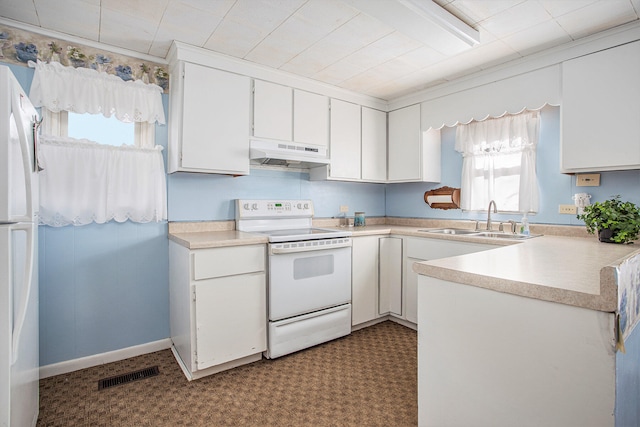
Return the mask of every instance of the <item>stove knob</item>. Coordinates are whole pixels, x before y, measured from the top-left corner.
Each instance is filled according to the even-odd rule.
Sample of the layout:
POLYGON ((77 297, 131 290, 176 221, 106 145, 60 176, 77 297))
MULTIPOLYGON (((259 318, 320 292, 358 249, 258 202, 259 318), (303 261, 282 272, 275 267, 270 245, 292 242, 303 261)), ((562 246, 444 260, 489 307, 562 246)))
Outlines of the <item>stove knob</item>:
POLYGON ((307 210, 305 209, 309 209, 309 204, 307 203, 304 204, 304 209, 307 210))
POLYGON ((249 205, 250 204, 246 203, 243 205, 243 209, 245 210, 249 210, 249 205))
POLYGON ((258 205, 257 203, 253 203, 252 206, 252 210, 256 210, 258 209, 258 205))
POLYGON ((302 209, 302 204, 300 203, 298 203, 296 207, 298 208, 296 209, 302 209))

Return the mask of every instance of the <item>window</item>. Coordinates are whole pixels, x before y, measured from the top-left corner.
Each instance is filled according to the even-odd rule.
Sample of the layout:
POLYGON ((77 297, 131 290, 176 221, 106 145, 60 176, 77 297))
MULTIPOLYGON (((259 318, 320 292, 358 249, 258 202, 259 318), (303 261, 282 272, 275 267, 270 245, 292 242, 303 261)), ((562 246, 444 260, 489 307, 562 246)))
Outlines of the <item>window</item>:
POLYGON ((43 107, 42 112, 44 116, 43 126, 43 134, 64 137, 71 137, 77 139, 85 139, 107 145, 117 146, 128 145, 144 148, 151 148, 155 146, 155 124, 146 122, 125 123, 119 120, 114 116, 107 118, 101 114, 79 113, 64 111, 54 113, 43 107))
POLYGON ((456 130, 456 150, 463 154, 463 163, 461 193, 461 209, 473 211, 486 211, 491 200, 495 200, 500 212, 538 212, 537 178, 535 168, 536 147, 539 133, 539 112, 528 112, 522 114, 487 120, 458 126, 456 130))
POLYGON ((124 145, 135 145, 135 124, 122 122, 114 116, 107 118, 100 114, 91 114, 87 113, 81 114, 68 112, 67 123, 68 136, 77 139, 86 139, 104 144, 116 146, 124 145))

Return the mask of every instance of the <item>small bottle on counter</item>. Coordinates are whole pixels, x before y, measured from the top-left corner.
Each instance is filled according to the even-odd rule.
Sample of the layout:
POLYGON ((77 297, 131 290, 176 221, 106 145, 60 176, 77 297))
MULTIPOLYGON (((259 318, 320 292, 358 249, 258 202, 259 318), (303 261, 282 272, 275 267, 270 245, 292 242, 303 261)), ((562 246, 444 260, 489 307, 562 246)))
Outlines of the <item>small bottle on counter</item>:
POLYGON ((522 219, 521 225, 520 228, 520 234, 525 235, 530 235, 530 231, 528 219, 526 213, 525 213, 522 219))
POLYGON ((366 224, 365 216, 365 212, 355 212, 354 217, 354 226, 357 227, 364 227, 366 224))

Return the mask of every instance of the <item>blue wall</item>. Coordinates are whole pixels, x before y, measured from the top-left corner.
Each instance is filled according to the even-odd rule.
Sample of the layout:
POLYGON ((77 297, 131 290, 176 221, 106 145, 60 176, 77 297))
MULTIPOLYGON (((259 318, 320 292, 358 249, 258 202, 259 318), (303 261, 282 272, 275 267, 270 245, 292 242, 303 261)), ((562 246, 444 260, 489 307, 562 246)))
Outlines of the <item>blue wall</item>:
POLYGON ((616 426, 620 427, 633 426, 640 426, 640 407, 638 400, 640 393, 640 327, 636 327, 626 339, 625 342, 626 353, 616 352, 616 401, 615 416, 616 426))
POLYGON ((325 181, 310 181, 307 173, 260 169, 252 169, 250 175, 238 177, 215 175, 180 173, 171 174, 168 178, 169 198, 169 221, 235 220, 234 199, 251 198, 310 199, 314 202, 315 217, 330 217, 339 215, 339 205, 348 205, 350 217, 356 211, 364 211, 369 216, 385 216, 385 184, 356 183, 325 181))
MULTIPOLYGON (((572 197, 575 193, 585 192, 592 195, 591 201, 602 201, 614 195, 620 194, 625 199, 640 205, 640 170, 601 173, 601 187, 575 187, 575 176, 560 173, 559 153, 560 141, 560 108, 548 106, 541 110, 541 120, 540 139, 537 151, 537 169, 540 197, 540 212, 529 217, 531 223, 578 225, 584 224, 573 215, 558 214, 558 204, 574 204, 572 197)), ((459 210, 449 210, 431 209, 423 200, 424 192, 445 185, 459 188, 461 183, 462 156, 454 150, 455 140, 455 128, 442 128, 442 181, 436 184, 425 183, 389 184, 386 189, 386 216, 455 219, 475 219, 486 220, 486 213, 463 212, 459 210)), ((493 218, 505 221, 511 219, 519 221, 522 215, 496 214, 493 218)), ((603 141, 603 149, 606 149, 606 141, 603 141)))
POLYGON ((168 258, 167 223, 138 224, 130 222, 121 223, 111 222, 102 225, 92 224, 80 227, 56 227, 41 226, 39 235, 40 317, 40 364, 44 365, 101 353, 167 338, 169 334, 168 258))

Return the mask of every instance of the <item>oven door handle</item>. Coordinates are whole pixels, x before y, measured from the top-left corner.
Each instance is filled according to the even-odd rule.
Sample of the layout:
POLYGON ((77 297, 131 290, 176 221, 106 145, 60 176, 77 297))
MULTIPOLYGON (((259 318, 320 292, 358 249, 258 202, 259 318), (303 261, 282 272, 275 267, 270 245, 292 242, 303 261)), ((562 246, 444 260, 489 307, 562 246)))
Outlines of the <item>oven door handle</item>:
POLYGON ((317 245, 313 244, 308 246, 300 244, 288 244, 286 248, 284 244, 270 245, 269 253, 272 255, 286 254, 304 252, 325 250, 329 250, 347 247, 351 247, 352 246, 350 238, 343 242, 324 245, 317 245))

